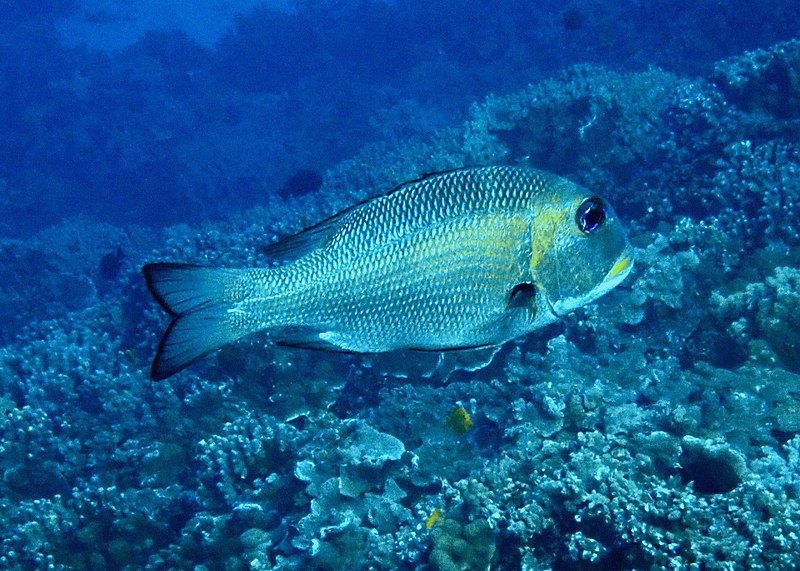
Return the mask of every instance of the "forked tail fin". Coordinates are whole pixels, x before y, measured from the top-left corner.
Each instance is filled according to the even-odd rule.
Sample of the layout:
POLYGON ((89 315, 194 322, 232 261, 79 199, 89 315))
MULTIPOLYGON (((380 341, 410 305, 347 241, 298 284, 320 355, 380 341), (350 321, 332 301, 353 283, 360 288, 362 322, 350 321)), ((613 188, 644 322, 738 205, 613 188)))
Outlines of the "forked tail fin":
POLYGON ((162 380, 176 373, 202 357, 252 332, 231 319, 229 311, 236 301, 232 298, 233 285, 242 278, 242 270, 237 270, 171 263, 150 263, 141 268, 149 290, 162 307, 173 317, 163 336, 152 363, 150 375, 153 380, 162 380))

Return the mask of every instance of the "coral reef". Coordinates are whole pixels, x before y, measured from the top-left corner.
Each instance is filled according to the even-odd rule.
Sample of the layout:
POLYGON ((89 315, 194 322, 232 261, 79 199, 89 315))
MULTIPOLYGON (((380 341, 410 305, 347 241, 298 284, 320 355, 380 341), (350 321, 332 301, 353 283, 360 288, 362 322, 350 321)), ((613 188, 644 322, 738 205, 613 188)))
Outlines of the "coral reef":
POLYGON ((728 330, 733 338, 746 348, 752 360, 765 360, 765 350, 770 356, 766 358, 768 363, 780 362, 787 369, 798 372, 800 365, 798 358, 798 348, 800 341, 795 323, 795 319, 800 309, 800 269, 780 266, 774 269, 774 273, 761 282, 744 285, 740 290, 725 295, 716 291, 712 299, 716 316, 728 330))
POLYGON ((442 571, 489 570, 495 551, 494 533, 486 520, 475 521, 462 526, 456 521, 446 519, 432 531, 433 546, 429 559, 433 568, 442 571))
POLYGON ((369 147, 327 172, 318 192, 265 200, 265 205, 198 228, 173 226, 160 235, 74 220, 22 241, 2 243, 2 317, 17 321, 0 331, 0 513, 3 568, 102 569, 440 569, 793 569, 800 549, 800 372, 797 319, 800 314, 799 149, 791 135, 793 117, 768 97, 778 69, 791 68, 795 42, 720 62, 712 82, 686 79, 657 69, 627 74, 583 66, 519 91, 477 103, 463 127, 444 129, 425 140, 389 140, 369 147), (273 347, 257 337, 237 343, 161 384, 145 379, 162 317, 147 298, 136 267, 149 258, 224 265, 268 265, 263 246, 385 186, 423 172, 478 162, 528 163, 562 172, 610 198, 629 225, 638 256, 633 276, 603 299, 540 332, 492 351, 457 357, 400 354, 371 358, 273 347))
POLYGON ((720 62, 715 66, 714 80, 722 89, 730 102, 750 110, 759 110, 772 114, 781 119, 800 119, 800 50, 800 41, 795 39, 772 46, 768 49, 755 50, 720 62))

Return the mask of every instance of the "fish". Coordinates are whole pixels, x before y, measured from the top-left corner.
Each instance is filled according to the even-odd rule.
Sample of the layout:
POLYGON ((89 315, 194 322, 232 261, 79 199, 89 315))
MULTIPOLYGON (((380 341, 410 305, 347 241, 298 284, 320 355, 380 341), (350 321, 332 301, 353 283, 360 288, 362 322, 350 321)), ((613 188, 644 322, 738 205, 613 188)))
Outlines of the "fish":
POLYGON ((224 268, 165 262, 147 263, 142 269, 147 288, 171 319, 157 348, 150 370, 151 379, 164 380, 223 346, 257 332, 266 332, 271 341, 280 345, 354 353, 379 353, 400 350, 442 351, 497 346, 538 329, 595 300, 617 286, 631 271, 635 255, 622 224, 607 200, 574 183, 549 172, 518 166, 485 166, 434 173, 400 185, 388 193, 349 208, 297 234, 266 246, 264 251, 275 263, 265 268, 224 268))
POLYGON ((443 512, 440 508, 436 507, 427 519, 425 525, 426 529, 431 529, 435 525, 443 520, 444 516, 443 512))
POLYGON ((452 409, 445 418, 445 425, 449 428, 456 434, 461 435, 468 433, 474 426, 474 422, 470 413, 462 406, 457 407, 452 409))

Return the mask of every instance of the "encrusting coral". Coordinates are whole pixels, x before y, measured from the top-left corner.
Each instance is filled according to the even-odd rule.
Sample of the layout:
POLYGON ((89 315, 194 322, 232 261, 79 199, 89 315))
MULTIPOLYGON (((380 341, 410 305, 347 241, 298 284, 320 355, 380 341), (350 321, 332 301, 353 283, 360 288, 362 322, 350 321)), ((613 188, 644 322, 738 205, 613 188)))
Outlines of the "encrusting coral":
POLYGON ((445 519, 432 530, 433 548, 428 559, 436 571, 489 571, 496 548, 493 530, 485 520, 474 521, 463 526, 454 520, 450 519, 445 519))
MULTIPOLYGON (((264 243, 303 224, 296 211, 305 208, 310 223, 382 187, 429 171, 478 162, 536 163, 562 172, 611 199, 630 228, 638 256, 633 276, 607 298, 467 366, 446 367, 444 374, 410 374, 371 358, 293 351, 250 338, 163 384, 144 380, 159 315, 147 300, 135 268, 150 256, 151 238, 77 223, 62 230, 109 238, 102 248, 66 247, 56 255, 71 268, 89 267, 120 240, 126 251, 114 287, 98 288, 99 273, 74 289, 76 272, 40 274, 49 284, 65 284, 65 299, 58 307, 34 311, 28 328, 0 349, 0 511, 2 568, 106 568, 345 569, 694 569, 794 569, 800 546, 800 371, 797 318, 800 313, 799 155, 790 115, 767 92, 796 46, 792 43, 722 63, 711 83, 655 70, 625 74, 584 66, 526 89, 474 105, 466 124, 411 143, 393 140, 369 147, 329 172, 315 197, 299 196, 291 208, 277 198, 229 220, 167 230, 158 258, 224 265, 265 265, 264 243)), ((53 260, 54 237, 42 235, 23 243, 4 243, 3 260, 53 260)), ((19 307, 32 304, 13 280, 1 280, 19 307)), ((795 95, 793 81, 779 84, 795 95)))

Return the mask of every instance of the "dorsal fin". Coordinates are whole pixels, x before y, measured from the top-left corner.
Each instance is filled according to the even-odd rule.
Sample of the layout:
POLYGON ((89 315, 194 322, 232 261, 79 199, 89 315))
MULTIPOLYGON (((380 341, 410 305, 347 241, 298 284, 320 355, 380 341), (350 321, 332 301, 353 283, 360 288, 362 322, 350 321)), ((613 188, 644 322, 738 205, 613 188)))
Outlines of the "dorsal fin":
POLYGON ((295 234, 286 237, 276 242, 263 247, 262 253, 274 261, 287 263, 299 259, 310 252, 323 247, 328 243, 341 227, 343 218, 351 212, 351 207, 295 234))
POLYGON ((346 217, 355 210, 378 198, 387 197, 401 191, 427 179, 467 169, 453 169, 427 173, 415 179, 404 182, 396 186, 386 193, 370 197, 300 232, 263 247, 262 253, 276 262, 283 263, 292 262, 317 249, 325 246, 342 227, 346 217))

